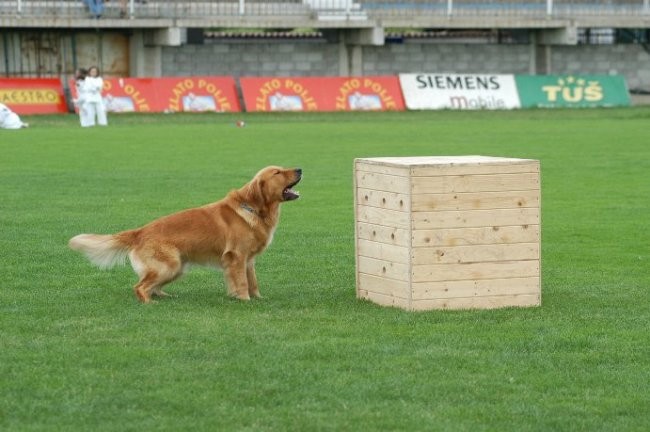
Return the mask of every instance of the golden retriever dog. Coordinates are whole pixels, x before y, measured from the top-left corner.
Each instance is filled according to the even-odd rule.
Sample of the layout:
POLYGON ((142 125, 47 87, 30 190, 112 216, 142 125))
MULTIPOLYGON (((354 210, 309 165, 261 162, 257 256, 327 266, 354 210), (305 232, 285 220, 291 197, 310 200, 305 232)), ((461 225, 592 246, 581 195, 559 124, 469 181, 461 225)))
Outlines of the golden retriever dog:
POLYGON ((200 207, 186 210, 160 218, 140 228, 109 235, 81 234, 74 237, 68 242, 70 247, 85 254, 90 261, 102 268, 111 268, 116 264, 125 262, 127 255, 139 281, 133 288, 137 297, 143 303, 150 303, 152 295, 167 296, 162 287, 178 278, 189 264, 218 266, 223 269, 229 295, 244 300, 260 296, 255 269, 255 258, 270 244, 279 221, 281 203, 299 198, 299 193, 292 189, 302 178, 302 169, 287 169, 276 166, 269 166, 259 171, 252 180, 239 189, 233 190, 220 201, 200 207))

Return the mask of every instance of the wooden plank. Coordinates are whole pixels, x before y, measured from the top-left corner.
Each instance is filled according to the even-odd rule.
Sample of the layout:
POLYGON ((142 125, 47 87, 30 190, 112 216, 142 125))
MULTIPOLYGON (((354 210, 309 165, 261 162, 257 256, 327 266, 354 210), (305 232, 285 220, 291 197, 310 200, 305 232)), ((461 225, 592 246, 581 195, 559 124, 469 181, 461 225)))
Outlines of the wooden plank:
POLYGON ((409 248, 400 246, 360 239, 357 241, 357 255, 362 256, 404 264, 408 264, 410 260, 410 253, 409 248))
POLYGON ((361 188, 399 193, 410 193, 411 186, 409 177, 404 177, 361 171, 357 171, 356 176, 357 188, 361 188))
POLYGON ((527 159, 473 155, 462 155, 458 156, 424 156, 390 157, 358 158, 354 162, 372 165, 415 168, 416 167, 462 166, 471 165, 469 166, 486 165, 505 165, 538 163, 538 161, 531 159, 527 159))
POLYGON ((397 228, 361 222, 357 222, 357 235, 358 239, 362 239, 375 241, 388 244, 392 244, 400 246, 409 246, 411 234, 408 229, 399 229, 397 228))
POLYGON ((399 211, 409 211, 411 199, 409 194, 403 194, 369 189, 361 188, 357 188, 357 203, 361 205, 383 208, 399 211))
MULTIPOLYGON (((438 264, 416 265, 412 265, 412 282, 422 282, 487 279, 495 279, 525 277, 538 277, 540 274, 540 260, 523 260, 521 261, 491 262, 483 263, 455 264, 438 264)), ((368 273, 381 275, 381 265, 380 272, 366 272, 368 273)))
POLYGON ((529 190, 525 191, 511 191, 468 193, 434 194, 417 194, 412 196, 411 201, 412 201, 411 210, 415 212, 422 211, 468 210, 487 209, 502 209, 517 208, 540 207, 540 195, 539 190, 529 190))
POLYGON ((358 256, 358 272, 386 278, 404 281, 409 281, 409 265, 398 263, 361 256, 358 256))
POLYGON ((523 208, 519 209, 468 210, 460 211, 420 212, 412 213, 412 230, 450 228, 492 227, 497 226, 528 225, 538 225, 540 222, 540 208, 523 208))
POLYGON ((532 173, 540 173, 540 166, 538 161, 523 160, 519 163, 485 164, 478 163, 472 164, 437 165, 435 166, 420 166, 411 168, 411 176, 416 177, 436 176, 457 175, 497 174, 532 173))
POLYGON ((358 204, 357 196, 356 192, 358 188, 357 181, 357 161, 355 158, 353 169, 353 191, 355 191, 353 197, 354 203, 355 239, 355 284, 357 297, 360 297, 359 284, 359 256, 357 252, 358 248, 358 244, 360 237, 359 231, 358 216, 358 204))
POLYGON ((423 282, 413 283, 412 288, 412 300, 432 299, 476 297, 506 295, 535 294, 539 295, 541 291, 540 281, 540 277, 528 277, 524 278, 489 279, 479 280, 469 280, 434 282, 423 282))
POLYGON ((413 265, 448 263, 474 263, 483 262, 506 261, 529 260, 539 259, 539 243, 516 243, 514 244, 476 245, 466 246, 443 246, 428 248, 413 248, 411 253, 413 265))
POLYGON ((410 310, 409 301, 399 297, 395 297, 372 292, 368 291, 363 293, 363 297, 360 297, 382 306, 395 307, 407 310, 410 310))
POLYGON ((380 294, 408 299, 409 295, 409 286, 407 281, 399 281, 375 276, 363 273, 359 273, 359 284, 358 291, 371 292, 380 294))
POLYGON ((420 230, 414 231, 412 237, 412 244, 413 248, 420 247, 453 246, 458 245, 502 244, 521 243, 539 243, 540 239, 540 225, 536 224, 532 225, 500 226, 493 226, 473 228, 463 228, 420 230))
POLYGON ((357 159, 355 166, 356 171, 362 171, 374 173, 391 175, 395 176, 408 177, 410 174, 410 169, 407 167, 400 167, 377 164, 371 164, 362 162, 357 159))
POLYGON ((533 307, 541 305, 541 299, 540 295, 534 294, 524 294, 520 295, 498 296, 443 299, 420 300, 411 302, 410 309, 416 311, 439 309, 449 309, 453 310, 466 309, 492 309, 508 307, 533 307))
MULTIPOLYGON (((507 191, 522 190, 537 190, 540 188, 539 173, 518 173, 516 174, 472 175, 462 175, 419 177, 412 177, 412 194, 440 193, 485 192, 507 191)), ((400 193, 403 190, 393 190, 400 193)))
POLYGON ((367 206, 357 205, 357 221, 362 222, 405 229, 410 229, 411 224, 410 223, 409 213, 367 206))

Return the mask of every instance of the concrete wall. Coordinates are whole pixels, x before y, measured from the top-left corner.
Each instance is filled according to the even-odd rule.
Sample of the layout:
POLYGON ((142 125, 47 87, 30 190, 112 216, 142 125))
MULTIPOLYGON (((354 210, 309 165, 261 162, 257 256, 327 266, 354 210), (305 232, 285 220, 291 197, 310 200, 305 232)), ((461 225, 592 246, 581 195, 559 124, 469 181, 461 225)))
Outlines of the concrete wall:
POLYGON ((525 74, 548 71, 555 74, 579 73, 600 74, 616 73, 625 76, 630 89, 650 89, 650 55, 639 44, 611 45, 600 45, 550 46, 549 65, 543 65, 543 71, 537 63, 539 47, 522 44, 503 44, 444 43, 415 40, 402 43, 390 43, 383 46, 364 46, 357 50, 337 42, 329 43, 323 40, 301 40, 281 41, 273 40, 235 41, 223 40, 203 45, 185 45, 178 47, 162 47, 162 76, 200 74, 246 76, 264 75, 277 76, 333 76, 351 74, 378 75, 406 72, 506 73, 525 74))
POLYGON ((329 44, 322 40, 309 41, 231 41, 224 43, 201 45, 186 45, 178 47, 162 47, 162 76, 211 75, 252 76, 326 76, 339 75, 339 52, 337 44, 329 44))
POLYGON ((650 53, 644 50, 640 44, 620 44, 618 45, 592 45, 572 47, 557 46, 552 48, 551 57, 554 72, 563 74, 578 73, 603 74, 619 74, 625 76, 629 89, 642 89, 650 91, 650 53))
POLYGON ((380 75, 385 74, 428 72, 466 73, 506 73, 526 74, 530 73, 530 66, 531 50, 529 45, 519 45, 431 43, 414 41, 401 44, 388 44, 384 46, 372 47, 364 47, 364 73, 369 75, 374 74, 380 75))

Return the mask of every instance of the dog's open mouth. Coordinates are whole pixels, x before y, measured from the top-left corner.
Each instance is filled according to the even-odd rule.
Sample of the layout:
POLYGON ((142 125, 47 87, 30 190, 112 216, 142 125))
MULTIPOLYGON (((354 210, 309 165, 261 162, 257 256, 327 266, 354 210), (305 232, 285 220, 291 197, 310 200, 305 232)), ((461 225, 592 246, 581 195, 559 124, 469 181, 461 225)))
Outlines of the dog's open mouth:
POLYGON ((299 191, 296 191, 292 189, 300 180, 299 178, 297 181, 293 183, 283 190, 283 198, 285 201, 289 201, 297 199, 301 196, 300 195, 299 191))

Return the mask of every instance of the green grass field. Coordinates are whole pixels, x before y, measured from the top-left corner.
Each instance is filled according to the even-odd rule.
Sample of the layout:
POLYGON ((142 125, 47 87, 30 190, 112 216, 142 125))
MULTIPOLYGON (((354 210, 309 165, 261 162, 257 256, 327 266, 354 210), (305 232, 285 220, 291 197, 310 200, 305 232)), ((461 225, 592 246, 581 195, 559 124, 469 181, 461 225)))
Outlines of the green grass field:
POLYGON ((0 430, 7 431, 458 431, 646 431, 650 429, 650 300, 650 233, 650 108, 599 110, 539 110, 508 112, 451 112, 273 115, 112 115, 109 128, 81 129, 74 116, 29 118, 30 130, 0 132, 0 430), (354 157, 466 154, 535 158, 542 161, 542 308, 477 311, 439 311, 411 313, 375 305, 355 299, 352 170, 354 157), (138 226, 165 214, 215 201, 270 163, 304 168, 300 200, 283 205, 281 222, 272 245, 258 260, 258 276, 264 299, 243 303, 227 298, 221 273, 198 267, 166 289, 176 297, 150 305, 139 305, 131 289, 137 279, 129 266, 103 272, 66 247, 68 238, 82 232, 109 233, 138 226), (245 129, 233 126, 238 117, 247 120, 245 129))

